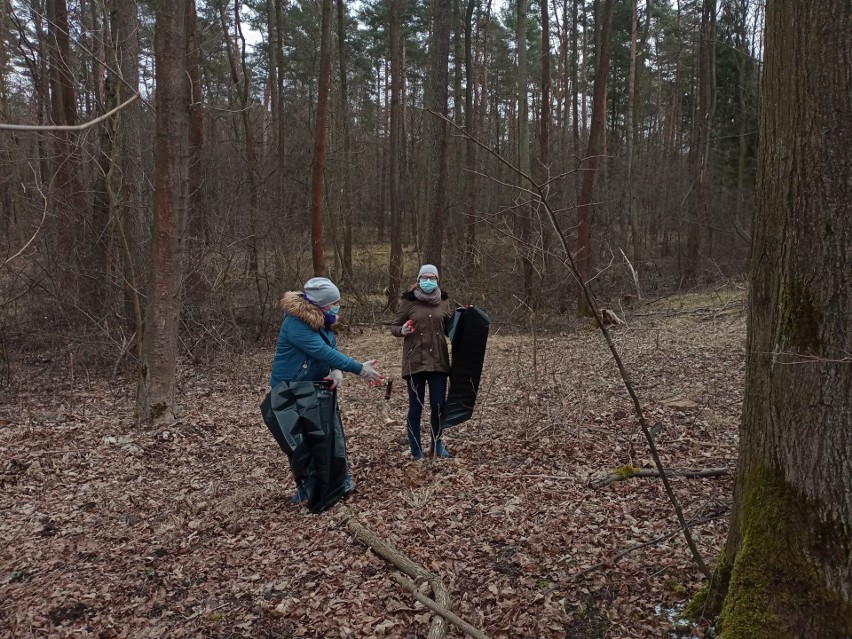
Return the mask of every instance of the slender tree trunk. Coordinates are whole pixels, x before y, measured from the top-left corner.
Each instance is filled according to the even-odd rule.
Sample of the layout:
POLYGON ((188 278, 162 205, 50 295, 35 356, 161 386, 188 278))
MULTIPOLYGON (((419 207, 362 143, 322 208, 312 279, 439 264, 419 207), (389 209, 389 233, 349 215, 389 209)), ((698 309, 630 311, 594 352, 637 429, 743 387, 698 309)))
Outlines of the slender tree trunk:
POLYGON ((639 225, 638 204, 635 200, 634 193, 633 175, 634 153, 634 123, 636 99, 637 43, 637 0, 631 0, 630 60, 628 74, 627 112, 625 122, 626 162, 626 201, 628 222, 631 232, 633 251, 633 265, 638 277, 641 267, 642 255, 641 236, 639 225))
POLYGON ((267 61, 268 67, 268 83, 270 90, 270 106, 272 122, 272 128, 271 137, 273 141, 273 154, 276 158, 280 150, 278 146, 280 141, 279 133, 282 123, 281 103, 278 93, 279 88, 278 75, 278 67, 276 59, 278 48, 278 40, 279 36, 277 28, 276 0, 266 0, 266 12, 268 39, 267 61))
MULTIPOLYGON (((435 185, 430 185, 434 192, 432 217, 426 253, 426 258, 440 270, 442 266, 442 253, 447 214, 446 203, 448 176, 448 144, 447 125, 445 121, 439 119, 435 124, 435 134, 433 161, 436 173, 435 185)), ((444 117, 448 117, 448 71, 452 8, 450 0, 433 0, 433 11, 434 29, 431 55, 431 64, 432 102, 429 107, 444 117)))
POLYGON ((713 86, 715 82, 714 70, 715 0, 703 0, 699 52, 699 89, 691 149, 691 159, 693 170, 693 180, 689 211, 690 216, 687 231, 687 242, 685 275, 689 278, 694 277, 701 249, 703 228, 707 225, 707 175, 711 145, 710 140, 714 95, 713 86))
POLYGON ((281 125, 277 132, 278 136, 277 145, 277 164, 279 171, 284 170, 284 152, 286 140, 286 128, 283 123, 284 119, 284 78, 285 74, 284 39, 284 26, 283 19, 282 0, 274 0, 275 10, 275 26, 276 36, 274 53, 277 70, 276 78, 278 83, 277 88, 276 95, 278 103, 278 109, 281 119, 281 125))
MULTIPOLYGON (((611 37, 614 0, 605 0, 602 17, 600 41, 601 45, 595 76, 591 127, 589 137, 586 163, 578 205, 577 264, 578 272, 585 282, 589 279, 591 246, 590 241, 590 222, 592 203, 596 178, 605 137, 607 104, 607 80, 611 51, 611 37)), ((582 294, 578 294, 578 312, 582 315, 588 314, 589 310, 582 294)))
POLYGON ((390 252, 388 298, 388 307, 394 309, 400 292, 402 277, 402 246, 401 237, 402 227, 400 197, 400 146, 402 77, 403 71, 401 63, 402 48, 400 34, 401 8, 402 0, 389 0, 390 10, 389 44, 391 60, 391 100, 389 158, 389 191, 391 223, 390 234, 390 252))
MULTIPOLYGON (((516 149, 518 168, 526 175, 530 176, 530 160, 528 98, 527 43, 526 36, 527 0, 517 0, 516 35, 518 61, 517 78, 517 118, 516 149)), ((519 247, 523 285, 524 299, 527 304, 531 304, 533 299, 533 280, 534 270, 531 255, 531 212, 529 204, 521 204, 515 208, 515 220, 516 232, 520 241, 519 247)), ((526 180, 520 179, 518 184, 523 188, 529 188, 530 184, 526 180)), ((520 193, 518 197, 522 200, 529 200, 528 194, 520 193)))
POLYGON ((140 369, 138 395, 138 415, 143 422, 172 421, 176 408, 175 379, 179 321, 184 229, 186 216, 188 176, 188 143, 190 87, 186 71, 186 0, 157 0, 155 7, 155 25, 156 109, 154 223, 151 245, 142 363, 140 369))
MULTIPOLYGON (((77 235, 77 218, 81 213, 81 188, 78 175, 79 151, 76 147, 78 138, 72 131, 58 131, 53 134, 53 170, 55 174, 54 187, 51 192, 52 207, 57 213, 56 239, 57 255, 65 257, 68 261, 64 266, 61 279, 64 291, 74 297, 79 294, 76 263, 77 235)), ((77 110, 75 87, 75 77, 70 58, 68 11, 65 0, 49 0, 47 4, 48 10, 48 34, 51 43, 50 52, 51 109, 53 124, 68 126, 77 125, 77 110)))
POLYGON ((734 502, 728 539, 706 603, 710 612, 724 598, 721 625, 723 639, 751 638, 852 637, 852 445, 852 376, 848 370, 852 344, 852 272, 849 268, 852 237, 850 162, 852 108, 849 89, 852 84, 852 22, 846 0, 778 0, 767 4, 756 206, 753 233, 745 391, 734 502))
POLYGON ((342 264, 346 280, 352 280, 352 230, 353 226, 351 164, 351 151, 349 101, 347 70, 346 39, 346 14, 344 6, 344 0, 337 0, 337 25, 340 78, 340 103, 343 132, 343 157, 344 189, 342 200, 343 247, 342 264))
POLYGON ((191 97, 189 116, 189 189, 188 222, 192 239, 205 245, 209 245, 209 230, 203 199, 202 187, 204 175, 204 159, 203 102, 200 65, 200 43, 197 30, 196 0, 188 0, 186 4, 187 38, 187 68, 190 81, 191 97))
POLYGON ((545 167, 549 166, 550 144, 551 95, 551 74, 550 29, 549 14, 546 0, 540 0, 542 36, 541 69, 541 93, 540 150, 540 162, 545 167))
MULTIPOLYGON (((578 8, 579 0, 573 0, 572 7, 572 42, 571 65, 571 80, 572 128, 573 152, 579 156, 580 152, 580 143, 579 132, 580 128, 579 117, 579 46, 578 48, 579 40, 578 8)), ((585 120, 585 106, 583 109, 583 117, 585 120)))
MULTIPOLYGON (((464 262, 467 269, 472 269, 476 262, 475 256, 476 250, 477 223, 476 216, 477 202, 476 171, 476 144, 472 138, 467 138, 466 143, 466 209, 467 215, 464 262)), ((473 67, 473 29, 474 13, 478 11, 479 0, 468 0, 466 9, 465 20, 464 51, 465 59, 465 78, 466 82, 464 115, 465 129, 471 136, 476 137, 474 105, 475 77, 473 67)))
POLYGON ((312 262, 315 277, 325 275, 323 232, 323 183, 328 121, 328 103, 331 66, 331 51, 330 40, 332 0, 322 0, 320 58, 320 69, 314 154, 312 169, 311 212, 312 262))

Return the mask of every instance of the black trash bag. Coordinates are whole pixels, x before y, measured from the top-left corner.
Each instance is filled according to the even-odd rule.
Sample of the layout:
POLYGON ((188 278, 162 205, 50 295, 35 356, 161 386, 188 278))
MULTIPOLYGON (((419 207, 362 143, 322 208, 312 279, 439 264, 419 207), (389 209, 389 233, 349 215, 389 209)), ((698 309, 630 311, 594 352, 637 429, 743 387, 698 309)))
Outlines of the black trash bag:
POLYGON ((448 395, 442 414, 442 428, 457 425, 470 419, 473 413, 483 366, 490 324, 490 318, 482 311, 476 307, 458 308, 447 325, 447 332, 452 345, 452 359, 448 395))
POLYGON ((261 405, 263 419, 281 449, 287 454, 292 472, 297 484, 306 492, 308 509, 313 513, 319 513, 333 506, 345 494, 344 485, 346 474, 346 454, 344 433, 336 393, 331 390, 328 382, 281 382, 266 396, 261 405))

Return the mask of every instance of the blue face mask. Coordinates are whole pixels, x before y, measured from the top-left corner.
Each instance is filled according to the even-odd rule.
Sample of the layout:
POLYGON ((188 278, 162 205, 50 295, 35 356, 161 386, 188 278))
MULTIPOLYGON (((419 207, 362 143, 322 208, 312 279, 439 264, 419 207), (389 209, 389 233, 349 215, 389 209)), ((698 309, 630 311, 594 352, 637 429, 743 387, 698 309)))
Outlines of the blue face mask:
POLYGON ((331 306, 327 313, 329 313, 335 316, 339 315, 340 309, 340 305, 333 305, 335 306, 331 306))
POLYGON ((420 279, 419 286, 423 292, 428 294, 433 292, 437 289, 438 285, 435 280, 427 279, 420 279))

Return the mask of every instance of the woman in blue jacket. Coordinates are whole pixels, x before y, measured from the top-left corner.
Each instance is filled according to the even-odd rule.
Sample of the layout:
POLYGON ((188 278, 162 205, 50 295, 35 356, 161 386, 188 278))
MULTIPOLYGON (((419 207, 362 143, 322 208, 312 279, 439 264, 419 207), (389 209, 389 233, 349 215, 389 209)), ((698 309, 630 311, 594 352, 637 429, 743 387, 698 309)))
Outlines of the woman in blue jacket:
MULTIPOLYGON (((337 350, 335 334, 332 328, 340 309, 340 294, 338 289, 328 278, 316 277, 305 283, 303 292, 286 292, 280 302, 285 314, 281 327, 270 376, 270 384, 273 389, 281 382, 312 381, 330 380, 332 389, 342 384, 344 372, 356 373, 372 384, 381 383, 383 377, 374 367, 375 359, 360 363, 337 350)), ((292 499, 296 504, 307 496, 301 491, 292 499)), ((354 483, 347 474, 347 493, 354 487, 354 483)))

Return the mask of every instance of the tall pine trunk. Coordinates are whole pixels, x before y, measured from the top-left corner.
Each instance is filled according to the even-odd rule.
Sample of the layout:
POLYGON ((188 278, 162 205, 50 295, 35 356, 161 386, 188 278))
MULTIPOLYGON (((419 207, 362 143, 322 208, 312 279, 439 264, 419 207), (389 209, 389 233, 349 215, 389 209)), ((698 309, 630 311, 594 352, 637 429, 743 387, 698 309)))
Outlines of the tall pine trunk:
POLYGON ((175 388, 184 230, 186 217, 188 176, 188 143, 190 84, 186 74, 186 0, 158 0, 155 6, 155 35, 156 97, 154 224, 151 243, 143 351, 138 390, 138 416, 144 422, 171 421, 175 416, 176 403, 175 388))
MULTIPOLYGON (((607 79, 609 68, 612 40, 611 36, 614 4, 614 0, 605 0, 600 31, 601 48, 599 52, 595 74, 591 124, 580 196, 578 203, 577 260, 578 275, 585 281, 589 279, 591 250, 591 221, 592 201, 598 169, 601 163, 600 156, 603 151, 606 130, 607 94, 607 79)), ((578 314, 583 315, 590 313, 586 302, 578 286, 578 314)))
POLYGON ((331 50, 330 41, 332 0, 322 0, 320 58, 320 70, 314 152, 312 168, 311 201, 311 231, 313 272, 316 277, 325 275, 323 224, 323 184, 328 122, 329 85, 331 70, 331 50))

